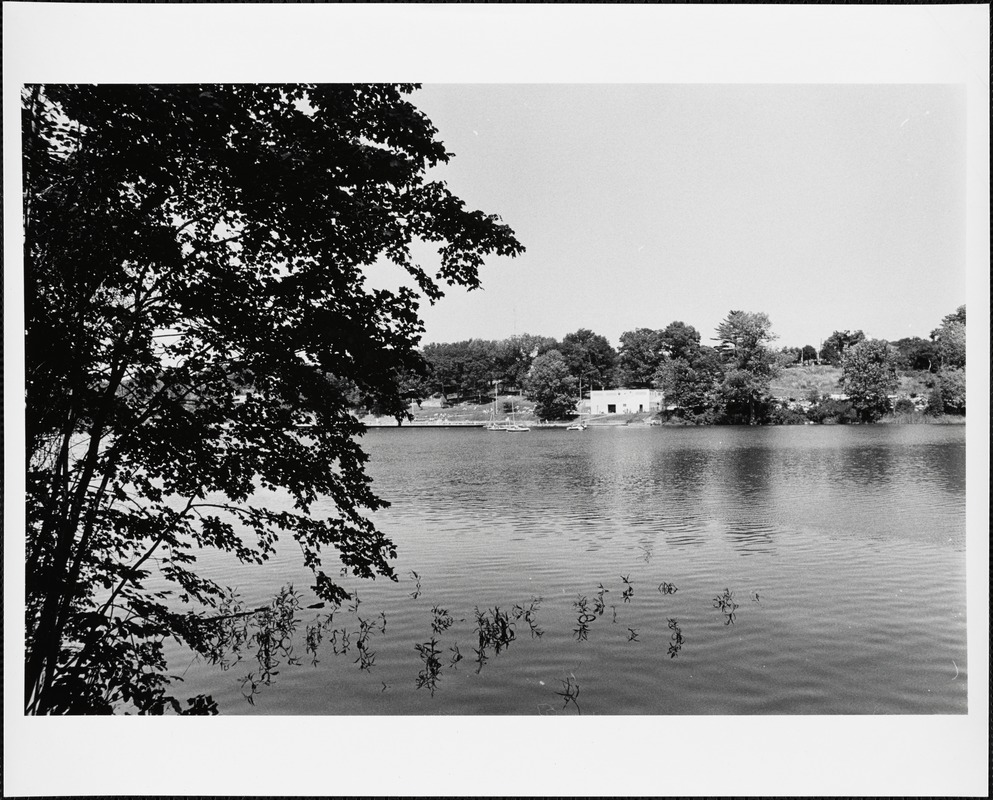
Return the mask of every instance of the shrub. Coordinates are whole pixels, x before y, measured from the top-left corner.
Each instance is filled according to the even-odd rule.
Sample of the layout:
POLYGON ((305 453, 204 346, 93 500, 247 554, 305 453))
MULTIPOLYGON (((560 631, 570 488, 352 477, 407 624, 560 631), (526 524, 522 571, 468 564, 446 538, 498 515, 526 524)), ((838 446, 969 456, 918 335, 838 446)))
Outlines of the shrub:
POLYGON ((916 412, 916 406, 913 401, 913 400, 908 397, 899 397, 893 407, 893 412, 896 414, 906 414, 916 412))
POLYGON ((828 423, 849 424, 857 421, 857 416, 850 401, 846 400, 836 400, 829 397, 824 397, 819 404, 811 408, 807 413, 808 418, 817 423, 828 423))
POLYGON ((805 424, 808 420, 807 415, 801 411, 788 407, 785 403, 771 409, 768 420, 769 424, 780 425, 788 425, 805 424))
POLYGON ((924 412, 930 416, 937 417, 942 415, 944 411, 944 403, 941 390, 939 386, 933 385, 927 394, 927 405, 924 412))

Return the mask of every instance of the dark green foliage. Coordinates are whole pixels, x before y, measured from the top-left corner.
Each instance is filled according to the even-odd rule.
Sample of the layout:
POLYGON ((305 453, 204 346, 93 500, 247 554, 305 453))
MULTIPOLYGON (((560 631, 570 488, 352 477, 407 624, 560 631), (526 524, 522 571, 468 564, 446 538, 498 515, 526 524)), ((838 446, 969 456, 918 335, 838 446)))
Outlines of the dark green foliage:
POLYGON ((663 359, 661 332, 646 328, 640 328, 622 334, 620 338, 621 345, 618 351, 615 373, 615 382, 617 386, 632 388, 650 388, 654 377, 663 359))
POLYGON ((931 338, 935 345, 942 369, 964 367, 966 362, 966 342, 965 307, 961 306, 957 313, 945 317, 941 326, 931 332, 931 338))
POLYGON ((506 387, 522 387, 535 358, 551 350, 558 348, 558 341, 551 337, 538 336, 525 333, 516 335, 497 343, 496 357, 497 379, 506 387))
POLYGON ((681 358, 691 362, 694 355, 700 350, 701 336, 695 328, 680 321, 673 321, 661 333, 659 337, 661 350, 666 359, 671 360, 681 358))
POLYGON ((777 337, 771 332, 771 322, 766 314, 732 310, 716 331, 720 343, 717 348, 724 366, 724 378, 715 391, 715 405, 721 422, 735 424, 755 423, 764 421, 770 406, 769 388, 771 379, 778 373, 780 360, 767 345, 777 337))
POLYGON ((908 397, 900 397, 893 405, 893 412, 896 414, 909 414, 916 411, 916 406, 913 401, 908 397))
POLYGON ((666 407, 675 406, 673 413, 677 417, 698 422, 714 422, 713 412, 714 394, 723 376, 723 368, 716 351, 708 347, 698 347, 694 350, 686 350, 682 356, 665 361, 656 375, 655 383, 664 393, 666 407))
POLYGON ((536 357, 525 382, 524 391, 526 397, 535 402, 535 414, 542 420, 564 419, 575 415, 577 400, 577 381, 570 373, 564 358, 556 349, 536 357))
POLYGON ((782 402, 771 407, 768 414, 768 421, 770 424, 783 425, 806 424, 808 420, 807 415, 803 412, 799 410, 789 408, 787 402, 782 402))
POLYGON ((944 412, 944 400, 941 390, 940 385, 935 382, 930 388, 927 394, 927 405, 924 412, 929 416, 934 417, 940 417, 944 412))
POLYGON ((451 394, 460 397, 472 397, 481 402, 486 395, 492 393, 492 381, 498 377, 497 364, 498 342, 478 339, 471 339, 453 343, 431 344, 424 346, 423 353, 428 365, 427 381, 430 388, 446 397, 451 394))
POLYGON ((768 381, 746 370, 736 369, 727 372, 714 394, 716 422, 723 424, 759 424, 766 421, 773 402, 768 393, 768 381))
POLYGON ((785 346, 780 349, 778 356, 783 366, 789 366, 800 363, 802 358, 802 352, 801 348, 785 346))
POLYGON ((280 536, 296 540, 320 598, 334 603, 347 595, 325 572, 324 559, 361 577, 392 576, 393 544, 376 530, 367 513, 386 504, 371 491, 350 405, 356 398, 400 420, 411 396, 404 377, 421 371, 418 292, 367 288, 363 269, 385 257, 433 303, 448 285, 476 288, 478 268, 487 254, 516 255, 523 248, 495 216, 469 210, 439 182, 426 181, 424 172, 450 158, 431 123, 404 98, 415 85, 265 86, 261 85, 29 86, 21 92, 24 193, 27 519, 25 709, 30 713, 99 713, 128 708, 145 713, 211 711, 210 699, 199 698, 186 710, 169 696, 160 643, 166 637, 201 643, 187 610, 218 605, 224 589, 197 571, 197 548, 221 548, 248 562, 265 561, 280 536), (438 245, 439 260, 433 275, 412 260, 411 244, 419 239, 438 245), (275 511, 252 498, 257 487, 287 492, 293 511, 275 511), (310 515, 318 497, 335 509, 328 517, 310 515), (143 588, 154 572, 169 588, 157 593, 143 588))
POLYGON ((965 368, 944 368, 931 381, 932 388, 929 397, 929 406, 933 399, 936 414, 941 412, 954 415, 964 415, 966 408, 966 373, 965 368))
POLYGON ((825 340, 820 353, 821 360, 836 366, 840 365, 847 349, 864 340, 865 336, 861 329, 853 332, 849 330, 841 331, 836 330, 825 340))
POLYGON ((565 336, 558 348, 572 375, 582 382, 584 388, 595 389, 604 389, 612 387, 617 354, 606 338, 588 329, 583 328, 565 336))
POLYGON ((810 420, 819 423, 826 423, 849 424, 857 421, 857 416, 850 401, 834 399, 825 396, 819 403, 808 410, 807 415, 810 420))
POLYGON ((664 392, 666 407, 676 406, 665 415, 697 424, 709 424, 715 422, 717 416, 713 407, 716 389, 723 377, 724 367, 717 351, 710 347, 700 345, 700 335, 695 328, 680 321, 671 323, 661 332, 660 339, 663 360, 654 377, 654 385, 664 392))
POLYGON ((852 346, 846 353, 842 362, 842 385, 860 422, 874 422, 890 410, 889 395, 895 392, 898 385, 895 350, 887 342, 880 340, 866 340, 852 346))
POLYGON ((931 333, 932 345, 937 366, 933 370, 938 374, 929 381, 931 388, 928 411, 935 415, 942 413, 965 415, 966 397, 965 389, 966 341, 966 308, 963 304, 955 312, 944 317, 940 326, 931 333))
POLYGON ((907 337, 892 343, 897 351, 897 362, 899 367, 904 370, 927 371, 933 372, 938 370, 940 363, 940 354, 939 349, 935 343, 918 337, 907 337))

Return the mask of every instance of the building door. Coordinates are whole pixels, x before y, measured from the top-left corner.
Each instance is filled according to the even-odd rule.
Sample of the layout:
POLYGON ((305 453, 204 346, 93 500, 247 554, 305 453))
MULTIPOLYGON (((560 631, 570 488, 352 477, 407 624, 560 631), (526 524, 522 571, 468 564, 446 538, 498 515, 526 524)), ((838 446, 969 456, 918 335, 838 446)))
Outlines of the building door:
POLYGON ((643 411, 643 405, 641 404, 639 404, 639 410, 638 408, 639 413, 642 413, 643 411))
POLYGON ((607 413, 613 414, 616 413, 616 404, 608 404, 607 407, 607 413))

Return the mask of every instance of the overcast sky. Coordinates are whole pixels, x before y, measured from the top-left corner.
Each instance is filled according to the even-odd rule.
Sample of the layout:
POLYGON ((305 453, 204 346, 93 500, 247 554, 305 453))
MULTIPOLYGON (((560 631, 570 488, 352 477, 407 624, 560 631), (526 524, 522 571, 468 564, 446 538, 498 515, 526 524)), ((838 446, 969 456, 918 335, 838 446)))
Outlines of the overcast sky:
POLYGON ((528 250, 519 259, 491 259, 482 271, 482 291, 453 290, 435 308, 424 307, 425 342, 504 337, 525 332, 560 337, 583 326, 617 343, 620 333, 639 327, 660 328, 677 319, 697 327, 705 341, 732 308, 769 314, 780 345, 818 344, 836 329, 863 329, 869 337, 925 336, 966 299, 965 196, 965 97, 961 85, 431 84, 414 93, 411 100, 431 118, 454 159, 436 173, 471 206, 501 215, 528 250))

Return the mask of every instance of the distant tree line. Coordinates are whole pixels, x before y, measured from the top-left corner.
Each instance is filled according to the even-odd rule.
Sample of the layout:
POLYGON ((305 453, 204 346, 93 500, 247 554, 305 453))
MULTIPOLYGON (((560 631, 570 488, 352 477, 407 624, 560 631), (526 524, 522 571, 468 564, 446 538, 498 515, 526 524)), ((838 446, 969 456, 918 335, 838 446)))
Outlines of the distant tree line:
MULTIPOLYGON (((581 392, 619 387, 660 389, 665 393, 666 419, 701 424, 730 424, 875 421, 890 410, 901 372, 923 373, 927 390, 926 404, 931 413, 965 414, 965 309, 964 305, 944 318, 927 340, 915 337, 892 342, 867 338, 861 330, 834 330, 817 350, 813 345, 775 348, 771 321, 765 313, 734 310, 716 327, 712 345, 704 344, 699 330, 679 320, 660 329, 638 328, 623 333, 616 350, 605 337, 583 327, 561 339, 525 333, 502 340, 471 339, 449 343, 433 343, 422 347, 423 364, 398 376, 405 395, 412 403, 431 396, 485 403, 497 392, 520 392, 533 401, 541 419, 562 419, 573 415, 581 392), (808 364, 831 365, 842 369, 838 390, 848 398, 808 395, 802 408, 787 405, 770 394, 770 383, 782 370, 808 364)), ((356 407, 375 413, 375 406, 355 390, 351 396, 356 407)))

